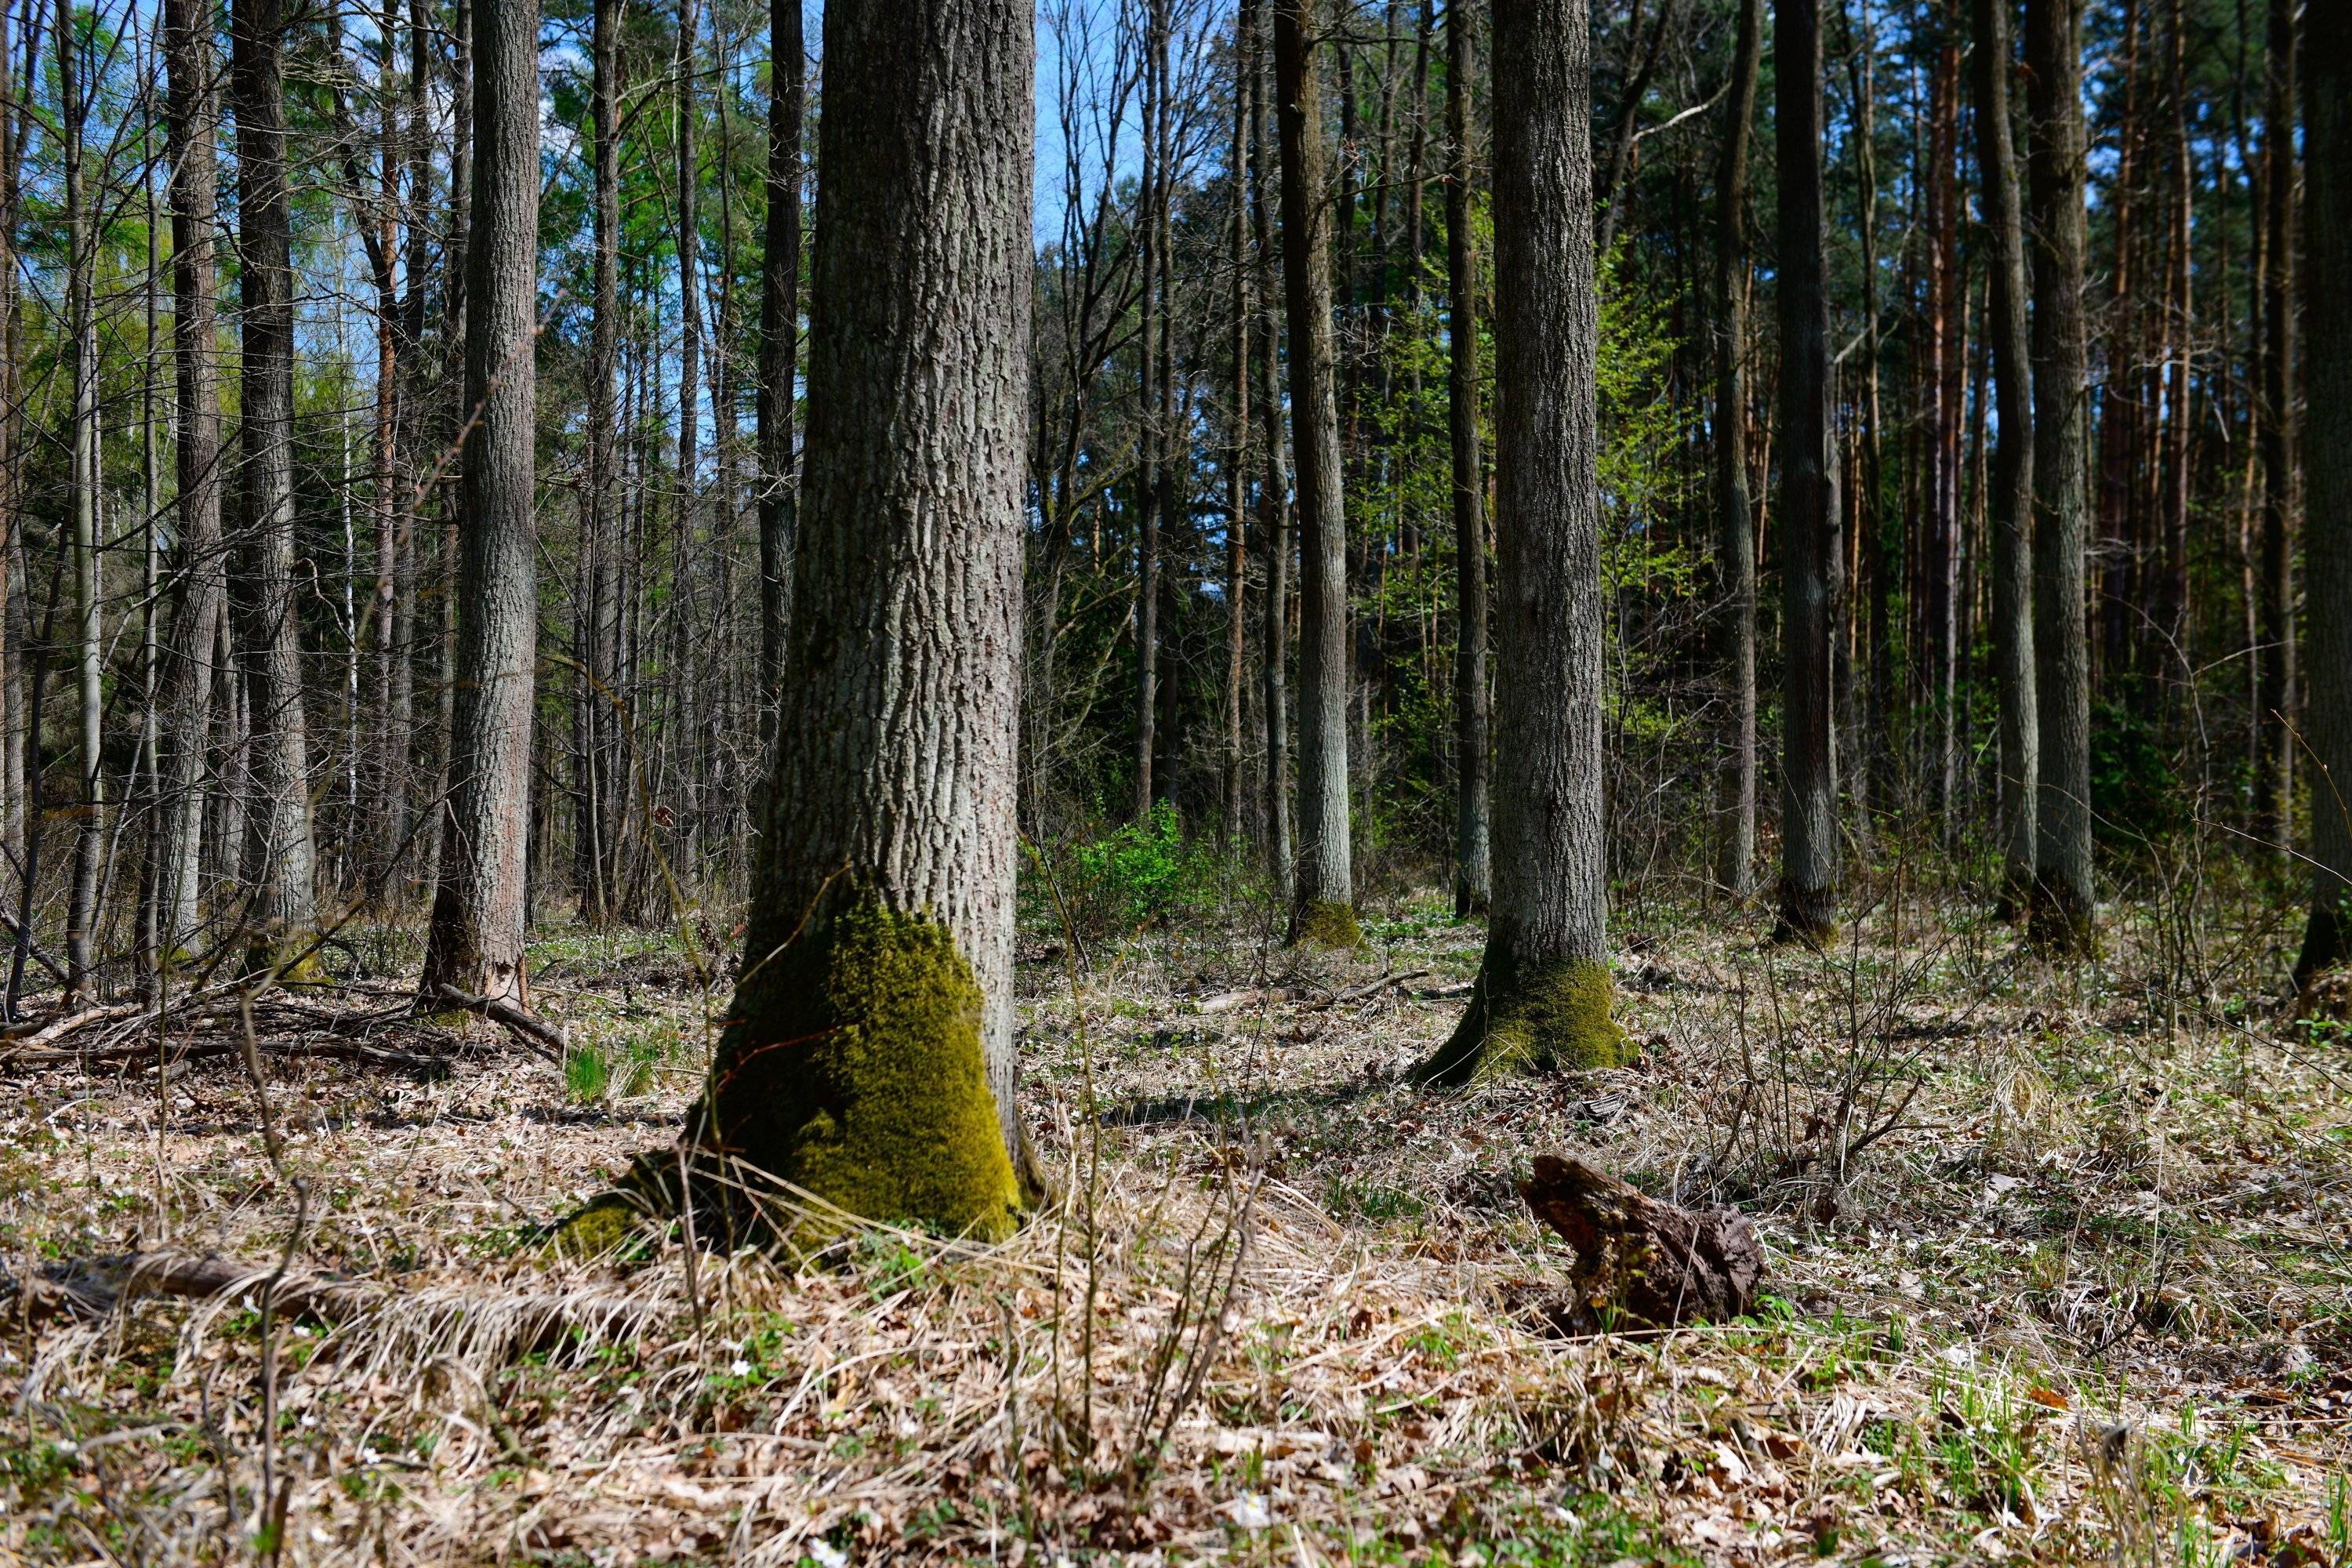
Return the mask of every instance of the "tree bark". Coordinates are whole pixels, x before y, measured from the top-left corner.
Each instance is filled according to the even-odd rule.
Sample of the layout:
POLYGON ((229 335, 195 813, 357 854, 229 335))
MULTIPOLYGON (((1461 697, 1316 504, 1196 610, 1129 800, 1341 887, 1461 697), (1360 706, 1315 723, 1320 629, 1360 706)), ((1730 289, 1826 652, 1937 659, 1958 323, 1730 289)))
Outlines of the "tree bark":
POLYGON ((1458 0, 1447 15, 1447 124, 1451 151, 1445 190, 1448 238, 1448 412, 1451 455, 1451 496, 1457 576, 1456 645, 1454 677, 1456 793, 1454 899, 1457 920, 1486 912, 1491 900, 1489 616, 1484 466, 1478 421, 1479 382, 1476 257, 1470 208, 1475 168, 1471 99, 1475 70, 1475 21, 1458 0))
POLYGON ((99 878, 105 837, 102 730, 103 641, 100 544, 99 347, 94 299, 96 245, 84 178, 85 66, 76 47, 78 36, 69 0, 58 0, 54 25, 67 247, 67 329, 70 338, 68 462, 79 706, 77 762, 81 782, 76 810, 79 825, 68 914, 68 994, 79 991, 92 982, 99 878))
POLYGON ((447 798, 437 886, 419 991, 428 1008, 444 986, 525 1006, 524 907, 537 622, 535 560, 536 271, 539 185, 538 8, 535 4, 478 4, 472 6, 473 153, 465 312, 466 428, 454 590, 458 606, 449 731, 447 798))
POLYGON ((1247 18, 1240 18, 1236 27, 1234 103, 1229 157, 1231 196, 1232 424, 1226 458, 1227 520, 1225 590, 1227 626, 1221 799, 1223 850, 1233 854, 1242 837, 1244 811, 1244 712, 1247 618, 1245 602, 1249 446, 1252 433, 1251 375, 1251 274, 1246 184, 1251 177, 1249 142, 1255 80, 1253 58, 1242 29, 1247 18))
POLYGON ((1360 939, 1353 906, 1348 752, 1348 571, 1335 377, 1335 333, 1332 311, 1332 212, 1327 200, 1329 158, 1313 48, 1318 9, 1316 0, 1274 0, 1276 103, 1280 137, 1286 316, 1290 347, 1290 403, 1301 564, 1298 853, 1293 891, 1289 940, 1353 948, 1360 939))
POLYGON ((1263 471, 1259 491, 1260 530, 1266 559, 1266 585, 1262 622, 1268 871, 1276 897, 1288 907, 1295 889, 1295 820, 1290 780, 1291 720, 1287 672, 1292 543, 1289 466, 1286 461, 1281 422, 1280 354, 1284 303, 1266 184, 1276 157, 1266 68, 1268 0, 1242 0, 1248 24, 1253 77, 1261 89, 1253 94, 1251 184, 1252 217, 1262 326, 1259 362, 1260 402, 1265 412, 1263 471))
POLYGON ((2037 697, 2042 744, 2038 795, 2036 896, 2031 928, 2038 946, 2056 953, 2084 952, 2093 941, 2092 828, 2089 767, 2089 675, 2084 600, 2089 521, 2085 467, 2088 449, 2087 343, 2082 304, 2086 244, 2086 153, 2081 95, 2081 0, 2027 0, 2025 55, 2029 81, 2029 229, 2033 238, 2034 517, 2033 538, 2037 697))
POLYGON ((1493 47, 1496 385, 1496 621, 1497 629, 1495 900, 1486 952, 1470 1005, 1451 1040, 1416 1072, 1421 1080, 1454 1084, 1506 1072, 1606 1067, 1619 1060, 1622 1032, 1611 1017, 1612 984, 1607 959, 1602 728, 1603 658, 1597 389, 1598 323, 1589 119, 1590 38, 1588 0, 1496 0, 1493 47))
POLYGON ((312 835, 297 594, 293 456, 295 321, 284 79, 285 39, 289 22, 281 0, 236 0, 233 8, 232 90, 237 125, 241 371, 242 506, 239 565, 257 818, 252 845, 256 963, 273 966, 305 951, 315 929, 312 835))
POLYGON ((1972 69, 1978 167, 1985 224, 1990 235, 1989 325, 1999 417, 1991 489, 1993 622, 2000 745, 2000 832, 2003 860, 2001 902, 2004 909, 2022 909, 2030 900, 2035 864, 2040 744, 2032 613, 2032 541, 2034 462, 2025 236, 2013 136, 2010 83, 2013 66, 2010 0, 1972 0, 1974 38, 1972 69))
POLYGON ((1735 899, 1746 900, 1754 891, 1758 790, 1757 586, 1755 526, 1748 485, 1748 397, 1744 363, 1747 343, 1748 157, 1761 53, 1762 0, 1742 0, 1717 174, 1716 394, 1713 418, 1719 578, 1724 598, 1721 658, 1730 713, 1728 737, 1718 763, 1717 882, 1735 899))
POLYGON ((173 344, 176 375, 176 584, 161 696, 161 780, 156 859, 156 960, 167 967, 189 956, 200 928, 199 887, 215 650, 226 604, 220 480, 221 421, 217 332, 217 66, 207 0, 171 0, 165 11, 173 240, 173 344))
POLYGON ((2294 394, 2296 371, 2294 135, 2297 40, 2294 0, 2273 0, 2269 6, 2263 141, 2263 270, 2261 302, 2260 447, 2263 476, 2258 594, 2256 829, 2283 852, 2291 843, 2297 736, 2294 721, 2297 643, 2294 605, 2294 545, 2297 449, 2294 394))
POLYGON ((1840 555, 1834 466, 1831 458, 1830 373, 1822 190, 1822 42, 1818 0, 1775 0, 1776 145, 1779 172, 1779 308, 1781 347, 1781 514, 1784 661, 1784 747, 1779 930, 1784 936, 1816 943, 1828 935, 1835 917, 1839 870, 1832 652, 1840 555))
POLYGON ((801 540, 777 762, 736 998, 688 1142, 793 1181, 856 1214, 1002 1235, 1018 1201, 1013 965, 1020 588, 1031 258, 1033 17, 1013 0, 949 0, 917 7, 885 0, 835 0, 826 6, 801 540))
POLYGON ((2294 975, 2300 986, 2352 954, 2352 8, 2322 5, 2306 9, 2301 58, 2305 134, 2303 300, 2308 343, 2305 367, 2307 403, 2305 550, 2308 650, 2306 737, 2313 754, 2312 819, 2313 904, 2294 975))
MULTIPOLYGON (((584 498, 580 648, 579 800, 575 874, 582 910, 599 924, 615 914, 617 819, 627 796, 615 765, 619 747, 617 614, 620 545, 623 521, 614 380, 618 345, 619 129, 621 0, 596 0, 593 15, 593 315, 586 380, 589 494, 584 498)), ((762 664, 762 693, 773 690, 771 671, 762 664)), ((773 498, 763 493, 763 547, 767 540, 765 508, 773 498)), ((790 5, 797 20, 797 0, 780 0, 779 11, 790 5)))
POLYGON ((802 0, 771 0, 771 93, 767 180, 767 226, 762 268, 761 361, 756 408, 762 465, 760 533, 761 585, 761 705, 770 736, 780 700, 783 653, 788 634, 797 501, 793 419, 798 370, 799 282, 802 240, 802 148, 805 107, 805 53, 802 0))

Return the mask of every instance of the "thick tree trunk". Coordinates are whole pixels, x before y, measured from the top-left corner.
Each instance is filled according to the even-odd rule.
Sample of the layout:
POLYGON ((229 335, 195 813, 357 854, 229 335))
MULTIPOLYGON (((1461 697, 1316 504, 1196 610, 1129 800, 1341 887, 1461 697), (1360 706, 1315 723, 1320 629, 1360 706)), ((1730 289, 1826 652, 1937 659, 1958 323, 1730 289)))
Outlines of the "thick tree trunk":
POLYGON ((783 653, 788 634, 797 501, 793 417, 797 374, 802 226, 802 144, 805 109, 805 54, 802 0, 771 0, 771 94, 767 178, 767 231, 762 262, 761 334, 756 411, 762 468, 760 514, 761 593, 761 700, 763 735, 771 735, 780 700, 783 653))
POLYGON ((286 165, 285 38, 289 21, 281 0, 236 0, 232 11, 232 87, 236 120, 240 278, 242 510, 237 582, 241 589, 256 801, 253 935, 257 962, 273 966, 303 954, 314 933, 313 857, 299 619, 293 482, 294 310, 290 204, 286 165))
POLYGON ((2032 536, 2034 464, 2025 237, 2011 110, 2011 10, 2008 0, 1972 0, 1974 37, 1972 67, 1978 164, 1984 219, 1990 237, 1990 335, 1999 416, 1991 488, 1993 637, 1997 669, 2000 752, 2000 832, 2003 860, 2001 905, 2021 910, 2031 897, 2035 859, 2040 745, 2032 614, 2032 536))
POLYGON ((2305 735, 2314 757, 2312 815, 2313 904, 2295 974, 2299 984, 2352 955, 2352 7, 2324 5, 2308 8, 2301 53, 2305 132, 2304 308, 2308 346, 2305 366, 2308 415, 2305 446, 2308 693, 2305 735))
POLYGON ((1416 1073, 1424 1081, 1459 1083, 1503 1072, 1603 1067, 1616 1062, 1622 1034, 1611 1017, 1612 984, 1607 957, 1602 730, 1603 665, 1597 391, 1598 314, 1592 231, 1588 0, 1496 0, 1494 27, 1496 410, 1496 760, 1495 787, 1495 898, 1486 953, 1470 1005, 1451 1040, 1416 1073))
POLYGON ((2084 193, 2086 157, 2081 89, 2081 0, 2027 0, 2025 59, 2029 80, 2029 231, 2033 237, 2034 605, 2038 706, 2042 744, 2038 795, 2036 897, 2032 926, 2037 944, 2057 953, 2086 951, 2093 937, 2092 825, 2090 798, 2088 645, 2084 611, 2089 522, 2086 468, 2088 447, 2087 344, 2082 303, 2087 239, 2084 193))
POLYGON ((217 67, 208 5, 202 0, 171 0, 165 11, 173 240, 173 346, 176 368, 176 584, 160 700, 162 725, 155 883, 157 962, 168 967, 190 956, 200 927, 199 887, 215 650, 226 605, 220 478, 221 420, 217 334, 217 67))
POLYGON ((1470 207, 1475 167, 1471 100, 1475 68, 1475 22, 1466 5, 1447 11, 1448 83, 1447 124, 1451 149, 1445 192, 1448 235, 1448 389, 1452 508, 1457 576, 1454 686, 1456 784, 1454 903, 1458 920, 1486 912, 1491 901, 1489 618, 1484 466, 1478 421, 1479 382, 1476 259, 1470 207))
POLYGON ((1755 525, 1748 487, 1748 391, 1744 369, 1749 274, 1747 222, 1748 154, 1761 53, 1762 0, 1742 0, 1717 174, 1716 386, 1713 423, 1718 575, 1725 602, 1719 655, 1727 688, 1728 731, 1718 766, 1717 883, 1735 898, 1745 900, 1754 891, 1758 792, 1757 585, 1755 525))
POLYGON ((1033 49, 1030 9, 1011 0, 952 0, 915 7, 883 0, 835 0, 827 5, 801 540, 775 775, 736 997, 689 1142, 790 1180, 856 1214, 991 1235, 1005 1231, 1018 1202, 1013 964, 1020 589, 1030 273, 1033 49))
POLYGON ((2296 371, 2294 135, 2297 40, 2294 0, 2272 0, 2269 12, 2263 142, 2263 274, 2262 279, 2259 418, 2263 484, 2258 592, 2256 829, 2283 852, 2292 843, 2294 764, 2298 745, 2294 720, 2297 642, 2294 605, 2294 526, 2297 459, 2294 393, 2296 371))
POLYGON ((524 908, 537 618, 535 561, 536 265, 540 162, 537 5, 477 4, 473 10, 472 98, 475 141, 466 289, 465 397, 471 422, 465 437, 454 591, 458 615, 448 741, 448 793, 437 887, 419 991, 429 1005, 443 986, 525 1005, 524 908))
POLYGON ((1319 20, 1318 0, 1274 0, 1276 105, 1280 134, 1285 298, 1290 352, 1290 402, 1301 563, 1298 853, 1293 891, 1290 941, 1349 947, 1360 941, 1353 906, 1348 732, 1348 573, 1335 376, 1328 155, 1313 49, 1319 20))
POLYGON ((1295 888, 1295 824, 1290 779, 1291 730, 1287 672, 1292 545, 1290 480, 1280 421, 1280 355, 1284 291, 1279 279, 1267 177, 1276 162, 1267 68, 1266 0, 1243 0, 1251 40, 1251 73, 1260 90, 1253 94, 1251 195, 1255 264, 1261 311, 1260 402, 1265 411, 1264 467, 1259 491, 1260 528, 1266 561, 1266 584, 1262 626, 1268 871, 1276 895, 1287 907, 1295 888))
POLYGON ((1779 201, 1782 589, 1784 652, 1784 748, 1779 929, 1786 936, 1814 943, 1827 936, 1835 916, 1839 869, 1832 651, 1840 556, 1834 467, 1831 458, 1830 373, 1822 190, 1822 43, 1818 0, 1775 0, 1776 139, 1780 184, 1779 201))

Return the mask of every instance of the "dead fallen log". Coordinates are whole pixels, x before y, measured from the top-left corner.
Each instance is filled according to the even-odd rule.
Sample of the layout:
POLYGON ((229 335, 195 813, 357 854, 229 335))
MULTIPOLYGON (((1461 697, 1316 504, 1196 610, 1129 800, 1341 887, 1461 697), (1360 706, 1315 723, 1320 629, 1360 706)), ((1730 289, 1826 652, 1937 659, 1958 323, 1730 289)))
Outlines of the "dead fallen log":
MULTIPOLYGON (((195 1300, 251 1296, 257 1306, 261 1290, 276 1270, 270 1267, 164 1247, 49 1264, 29 1279, 13 1283, 16 1311, 31 1324, 68 1312, 82 1318, 100 1318, 142 1296, 162 1295, 195 1300)), ((304 1272, 289 1272, 278 1279, 271 1291, 273 1311, 282 1318, 341 1321, 381 1300, 382 1288, 369 1282, 304 1272)))
POLYGON ((470 994, 446 983, 437 988, 435 999, 448 1005, 484 1016, 506 1028, 511 1036, 549 1060, 561 1064, 569 1053, 569 1042, 563 1032, 504 998, 492 998, 470 994))
MULTIPOLYGON (((431 1076, 446 1072, 451 1064, 443 1057, 333 1038, 289 1040, 261 1036, 255 1045, 264 1058, 323 1058, 431 1076)), ((152 1040, 142 1038, 131 1042, 82 1050, 70 1048, 19 1049, 0 1057, 0 1071, 76 1066, 90 1068, 152 1066, 160 1058, 152 1040)), ((170 1047, 160 1057, 173 1070, 188 1063, 238 1054, 244 1049, 243 1040, 233 1037, 219 1037, 170 1047)))
POLYGON ((1577 1256, 1570 1276, 1576 1291, 1570 1315, 1581 1325, 1670 1327, 1691 1321, 1727 1320, 1749 1311, 1764 1273, 1764 1257, 1751 1223, 1736 1210, 1692 1211, 1664 1203, 1580 1161, 1546 1154, 1535 1157, 1533 1175, 1519 1189, 1538 1218, 1569 1241, 1577 1256))

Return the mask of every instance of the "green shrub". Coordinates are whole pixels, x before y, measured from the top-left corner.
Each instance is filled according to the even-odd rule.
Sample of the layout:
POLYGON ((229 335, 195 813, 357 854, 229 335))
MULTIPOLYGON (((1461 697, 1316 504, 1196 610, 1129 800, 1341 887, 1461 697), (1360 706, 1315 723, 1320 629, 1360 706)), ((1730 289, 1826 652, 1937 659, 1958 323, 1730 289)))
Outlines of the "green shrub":
POLYGON ((1229 870, 1213 845, 1205 840, 1187 841, 1174 805, 1161 801, 1146 816, 1053 858, 1046 873, 1058 879, 1070 919, 1083 932, 1132 931, 1182 913, 1200 912, 1216 906, 1229 870))

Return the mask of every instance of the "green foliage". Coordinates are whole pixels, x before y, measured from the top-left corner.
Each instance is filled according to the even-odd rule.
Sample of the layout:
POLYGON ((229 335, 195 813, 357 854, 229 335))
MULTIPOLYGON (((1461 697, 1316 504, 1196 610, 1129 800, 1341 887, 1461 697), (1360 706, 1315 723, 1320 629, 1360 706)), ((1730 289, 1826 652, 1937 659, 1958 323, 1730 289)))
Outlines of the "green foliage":
POLYGON ((2175 762, 2162 743, 2163 719, 2159 707, 2136 691, 2095 703, 2091 726, 2091 783, 2095 831, 2102 841, 2121 847, 2141 847, 2184 827, 2188 822, 2188 805, 2175 762))
MULTIPOLYGON (((1055 866, 1069 917, 1083 935, 1130 931, 1183 914, 1203 912, 1214 907, 1229 869, 1207 839, 1187 840, 1174 805, 1163 800, 1146 816, 1076 847, 1055 866)), ((1050 923, 1055 911, 1042 908, 1032 914, 1050 923)), ((1031 888, 1033 904, 1038 890, 1031 888)))

